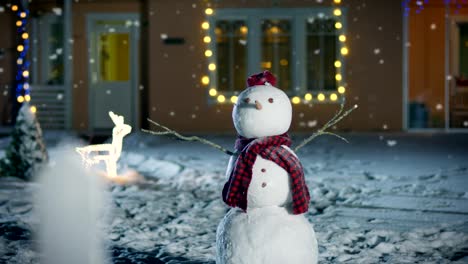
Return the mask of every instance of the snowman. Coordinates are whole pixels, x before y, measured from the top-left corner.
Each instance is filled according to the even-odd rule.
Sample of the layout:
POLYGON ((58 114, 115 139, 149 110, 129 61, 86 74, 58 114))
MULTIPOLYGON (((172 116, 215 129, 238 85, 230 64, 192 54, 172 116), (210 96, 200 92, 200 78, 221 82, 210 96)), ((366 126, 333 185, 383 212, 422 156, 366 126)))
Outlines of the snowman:
POLYGON ((269 71, 250 76, 247 82, 249 87, 240 94, 232 112, 233 122, 239 136, 235 144, 236 152, 230 159, 226 174, 227 180, 222 193, 224 202, 232 208, 225 216, 218 226, 216 237, 216 264, 308 264, 317 263, 318 255, 317 241, 313 227, 304 216, 308 209, 310 197, 305 181, 302 166, 297 156, 290 148, 291 140, 287 134, 292 118, 292 107, 288 96, 281 90, 275 87, 276 79, 269 71))

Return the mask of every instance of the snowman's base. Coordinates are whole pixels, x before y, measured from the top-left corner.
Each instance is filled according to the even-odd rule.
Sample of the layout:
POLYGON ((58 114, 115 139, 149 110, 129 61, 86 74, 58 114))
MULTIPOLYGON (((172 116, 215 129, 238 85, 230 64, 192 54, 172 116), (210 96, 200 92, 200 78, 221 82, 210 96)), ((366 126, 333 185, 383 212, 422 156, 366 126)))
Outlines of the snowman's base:
POLYGON ((318 255, 318 250, 316 237, 312 226, 303 215, 294 215, 289 213, 285 208, 273 206, 264 208, 250 209, 245 213, 239 209, 231 209, 225 216, 218 227, 217 234, 217 255, 216 264, 313 264, 317 263, 318 255))

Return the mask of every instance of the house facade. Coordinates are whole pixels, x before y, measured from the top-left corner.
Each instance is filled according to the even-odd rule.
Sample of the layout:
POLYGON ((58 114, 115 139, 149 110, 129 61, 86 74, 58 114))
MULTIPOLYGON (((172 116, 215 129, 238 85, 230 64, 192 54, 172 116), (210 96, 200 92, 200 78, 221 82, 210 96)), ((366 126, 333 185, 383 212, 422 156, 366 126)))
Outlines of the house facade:
MULTIPOLYGON (((125 116, 126 121, 136 127, 148 127, 147 117, 182 132, 199 132, 232 133, 231 109, 248 76, 267 69, 277 76, 277 86, 289 95, 294 111, 292 131, 311 131, 330 119, 344 101, 349 108, 356 103, 360 107, 335 127, 339 131, 464 131, 468 126, 468 118, 464 79, 468 76, 466 59, 468 46, 467 37, 468 5, 451 1, 388 1, 328 0, 306 1, 293 0, 251 1, 176 1, 126 0, 62 1, 33 0, 28 6, 31 46, 29 50, 31 103, 37 107, 37 115, 44 129, 70 129, 84 133, 99 133, 113 127, 106 113, 111 110, 125 116)), ((4 92, 0 102, 0 126, 4 129, 10 127, 18 104, 14 77, 17 70, 16 62, 18 39, 16 27, 17 15, 10 10, 15 1, 4 5, 4 11, 0 13, 0 24, 4 33, 0 38, 0 84, 4 92)))

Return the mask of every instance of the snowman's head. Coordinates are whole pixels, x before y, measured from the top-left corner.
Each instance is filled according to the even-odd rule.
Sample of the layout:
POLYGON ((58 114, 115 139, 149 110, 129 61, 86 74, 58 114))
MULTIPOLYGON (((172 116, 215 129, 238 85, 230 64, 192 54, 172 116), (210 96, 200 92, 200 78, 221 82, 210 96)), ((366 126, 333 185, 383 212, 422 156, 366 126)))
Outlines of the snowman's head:
POLYGON ((288 96, 281 90, 274 86, 276 81, 274 76, 270 72, 266 71, 259 74, 251 76, 248 81, 249 87, 238 96, 237 102, 234 106, 232 114, 234 125, 239 135, 248 138, 257 138, 278 135, 288 132, 290 126, 292 117, 292 107, 288 96))

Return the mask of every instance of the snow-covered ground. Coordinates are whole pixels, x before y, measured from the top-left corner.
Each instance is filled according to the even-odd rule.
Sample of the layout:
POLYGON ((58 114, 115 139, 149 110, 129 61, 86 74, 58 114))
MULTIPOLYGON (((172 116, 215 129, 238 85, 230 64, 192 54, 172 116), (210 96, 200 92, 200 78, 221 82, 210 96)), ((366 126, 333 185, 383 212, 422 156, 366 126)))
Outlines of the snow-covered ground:
MULTIPOLYGON (((350 145, 332 137, 321 137, 298 152, 306 171, 307 181, 312 194, 311 209, 307 216, 313 224, 318 238, 321 263, 468 263, 468 134, 429 135, 399 134, 347 134, 350 145)), ((110 217, 106 226, 108 247, 113 263, 214 263, 215 234, 217 225, 228 209, 221 201, 220 195, 225 179, 224 174, 228 156, 200 144, 138 134, 133 134, 125 138, 121 166, 137 170, 144 178, 141 182, 125 185, 109 184, 112 202, 109 206, 110 217)), ((27 183, 11 178, 0 178, 0 263, 38 263, 37 245, 32 234, 38 223, 31 203, 32 193, 41 187, 33 183, 27 183)), ((46 134, 52 163, 57 139, 66 135, 46 134)), ((231 136, 207 137, 227 147, 231 147, 235 138, 231 136)), ((0 151, 7 144, 4 138, 0 143, 0 151)), ((302 137, 295 137, 295 143, 302 137)))

